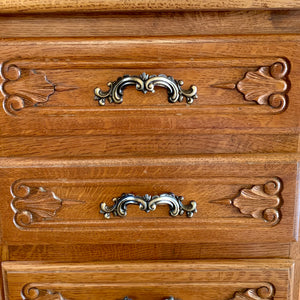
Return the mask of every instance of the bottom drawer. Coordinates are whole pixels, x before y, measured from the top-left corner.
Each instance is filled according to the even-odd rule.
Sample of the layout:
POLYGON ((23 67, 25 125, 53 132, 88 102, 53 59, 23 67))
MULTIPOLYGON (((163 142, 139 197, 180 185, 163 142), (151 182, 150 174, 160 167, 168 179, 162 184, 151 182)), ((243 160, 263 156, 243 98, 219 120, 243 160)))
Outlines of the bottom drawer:
POLYGON ((250 300, 272 299, 281 300, 292 299, 290 290, 293 285, 293 261, 280 259, 276 260, 260 260, 176 261, 154 262, 121 262, 81 264, 64 264, 60 263, 50 264, 26 262, 4 262, 2 265, 4 277, 6 299, 12 300, 17 299, 31 299, 48 300, 52 299, 85 300, 121 300, 125 299, 140 300, 169 300, 173 299, 188 300, 196 299, 207 300, 250 300))

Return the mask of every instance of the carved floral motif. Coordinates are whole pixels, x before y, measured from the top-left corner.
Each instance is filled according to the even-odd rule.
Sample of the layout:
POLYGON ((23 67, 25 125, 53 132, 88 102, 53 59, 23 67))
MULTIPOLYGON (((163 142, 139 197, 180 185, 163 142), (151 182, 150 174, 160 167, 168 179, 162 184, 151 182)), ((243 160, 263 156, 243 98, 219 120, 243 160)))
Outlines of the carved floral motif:
POLYGON ((24 286, 21 295, 22 293, 22 299, 27 300, 65 300, 61 294, 61 293, 47 289, 40 289, 31 285, 32 284, 27 284, 29 285, 24 286))
POLYGON ((48 102, 50 97, 56 92, 62 92, 77 89, 77 87, 63 86, 52 83, 47 77, 44 71, 19 67, 14 63, 10 61, 3 63, 1 70, 2 77, 4 78, 4 82, 2 84, 2 91, 4 95, 3 107, 6 113, 13 115, 25 108, 39 106, 48 102))
POLYGON ((3 93, 5 94, 4 104, 4 108, 6 112, 10 114, 14 114, 19 111, 26 107, 35 106, 44 103, 48 101, 50 96, 55 93, 55 85, 49 81, 46 75, 42 71, 30 70, 24 70, 13 64, 8 62, 3 64, 1 72, 5 80, 2 86, 3 93))
POLYGON ((245 73, 244 78, 236 83, 221 83, 212 85, 212 87, 227 89, 235 89, 244 95, 244 99, 247 101, 253 101, 260 105, 266 105, 271 107, 274 111, 279 112, 284 111, 287 106, 287 96, 288 84, 287 75, 289 71, 289 66, 287 61, 282 58, 278 58, 277 61, 270 66, 264 66, 260 67, 255 71, 250 71, 245 73))
POLYGON ((254 289, 248 289, 244 291, 235 293, 233 298, 229 299, 232 300, 273 300, 275 295, 275 290, 273 286, 273 285, 268 283, 261 287, 254 289))
POLYGON ((230 199, 225 199, 215 200, 211 202, 221 204, 230 205, 235 207, 239 209, 242 214, 251 216, 254 218, 263 220, 271 225, 275 225, 279 223, 281 218, 280 211, 280 207, 283 201, 281 196, 282 184, 281 180, 278 178, 273 178, 273 179, 264 184, 259 185, 255 185, 250 188, 245 188, 241 189, 237 197, 230 199))
POLYGON ((14 221, 16 225, 21 227, 25 227, 29 225, 33 222, 40 222, 44 220, 53 218, 56 214, 59 209, 61 209, 63 201, 58 197, 51 190, 40 187, 31 187, 24 185, 19 185, 17 184, 12 186, 12 194, 14 197, 12 201, 11 206, 14 212, 15 212, 14 221))

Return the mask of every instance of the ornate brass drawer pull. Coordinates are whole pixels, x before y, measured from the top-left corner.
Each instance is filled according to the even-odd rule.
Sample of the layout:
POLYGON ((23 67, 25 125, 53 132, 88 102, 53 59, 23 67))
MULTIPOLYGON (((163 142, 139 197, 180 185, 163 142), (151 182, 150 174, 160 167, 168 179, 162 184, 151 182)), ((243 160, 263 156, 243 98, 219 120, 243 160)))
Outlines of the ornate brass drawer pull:
POLYGON ((107 206, 107 204, 103 202, 100 205, 100 213, 104 214, 104 217, 108 219, 110 218, 110 214, 112 213, 116 216, 125 217, 127 214, 127 205, 131 204, 135 205, 139 205, 140 210, 147 212, 154 211, 157 205, 161 205, 165 204, 169 205, 170 209, 169 214, 174 217, 180 215, 182 215, 186 212, 187 217, 192 217, 197 211, 196 207, 197 205, 195 201, 192 201, 187 205, 182 204, 183 196, 177 196, 171 193, 166 193, 159 195, 151 196, 147 194, 142 197, 131 194, 122 194, 121 197, 115 198, 113 199, 114 205, 112 206, 107 206))
POLYGON ((155 93, 154 87, 158 86, 166 88, 168 91, 168 101, 171 103, 182 102, 185 96, 187 104, 192 104, 195 98, 197 100, 197 87, 193 85, 187 90, 184 90, 180 87, 183 85, 183 81, 174 79, 173 77, 162 74, 158 75, 149 75, 145 73, 140 74, 142 75, 136 76, 124 75, 123 77, 119 77, 116 81, 106 83, 111 88, 107 91, 103 91, 99 88, 94 89, 95 98, 101 106, 105 105, 106 98, 110 103, 119 104, 123 102, 123 91, 126 86, 131 85, 135 85, 137 90, 145 93, 150 92, 155 93))
MULTIPOLYGON (((162 299, 165 300, 181 300, 176 298, 175 298, 172 296, 170 297, 162 299)), ((121 300, 133 300, 131 299, 126 296, 126 297, 121 300)))

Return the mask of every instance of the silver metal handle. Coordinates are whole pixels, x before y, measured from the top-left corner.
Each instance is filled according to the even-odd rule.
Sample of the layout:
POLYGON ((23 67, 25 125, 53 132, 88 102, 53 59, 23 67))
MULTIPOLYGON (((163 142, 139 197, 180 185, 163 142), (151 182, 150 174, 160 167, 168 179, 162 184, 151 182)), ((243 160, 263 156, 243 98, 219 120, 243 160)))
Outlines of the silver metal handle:
POLYGON ((192 104, 194 100, 198 98, 197 93, 197 87, 193 85, 187 90, 184 90, 180 87, 185 83, 181 80, 177 80, 172 77, 163 74, 157 75, 149 75, 143 72, 140 76, 135 75, 131 76, 129 75, 125 75, 112 82, 108 82, 107 85, 111 88, 107 91, 103 91, 99 88, 94 89, 95 98, 101 106, 105 105, 106 99, 111 103, 119 104, 123 102, 123 91, 125 87, 131 85, 135 85, 137 90, 145 93, 150 92, 155 93, 154 87, 158 86, 166 88, 168 91, 168 101, 171 103, 182 102, 185 96, 187 104, 192 104))
MULTIPOLYGON (((165 300, 179 300, 181 299, 175 298, 172 296, 170 297, 162 299, 165 300)), ((126 297, 121 300, 133 300, 131 299, 126 296, 126 297)))
POLYGON ((177 196, 172 193, 167 193, 159 195, 151 196, 147 194, 143 196, 137 196, 133 194, 122 194, 121 197, 115 198, 113 200, 114 204, 111 206, 107 206, 107 204, 103 202, 100 205, 100 213, 104 214, 104 218, 110 219, 110 215, 112 212, 115 216, 124 217, 127 215, 127 206, 130 204, 134 205, 138 205, 140 209, 146 212, 154 211, 158 205, 169 205, 170 209, 169 214, 174 217, 186 213, 187 217, 192 217, 197 211, 196 207, 197 205, 195 201, 191 201, 188 205, 184 205, 182 202, 184 198, 181 196, 177 196))

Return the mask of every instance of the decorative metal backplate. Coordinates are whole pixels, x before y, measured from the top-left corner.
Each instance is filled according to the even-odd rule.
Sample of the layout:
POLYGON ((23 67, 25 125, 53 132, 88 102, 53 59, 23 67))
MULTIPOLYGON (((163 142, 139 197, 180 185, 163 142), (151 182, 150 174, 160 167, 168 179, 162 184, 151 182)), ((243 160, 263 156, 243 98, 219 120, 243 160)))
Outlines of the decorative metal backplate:
POLYGON ((172 77, 162 74, 158 75, 149 75, 145 73, 140 74, 142 75, 136 76, 124 75, 123 77, 119 77, 116 81, 106 83, 111 88, 107 91, 103 91, 99 88, 96 88, 94 92, 95 94, 95 98, 101 106, 105 105, 106 99, 111 103, 119 104, 123 102, 123 91, 126 86, 132 85, 136 85, 136 90, 141 91, 144 93, 150 92, 155 93, 154 87, 158 86, 166 88, 168 91, 168 101, 171 103, 182 102, 185 96, 187 104, 192 104, 195 98, 197 100, 197 87, 193 85, 187 90, 184 90, 180 87, 185 83, 181 80, 177 80, 172 77))
POLYGON ((195 201, 191 201, 188 205, 184 205, 181 200, 185 199, 181 196, 177 196, 172 193, 166 193, 159 195, 151 196, 147 194, 142 197, 131 194, 122 194, 121 197, 115 198, 113 199, 114 205, 112 206, 107 206, 107 204, 103 202, 100 205, 100 213, 104 214, 104 217, 108 219, 110 218, 110 214, 112 213, 116 216, 125 217, 127 214, 127 206, 130 204, 139 205, 140 210, 147 212, 154 211, 157 205, 169 205, 170 209, 169 214, 174 217, 186 213, 187 217, 192 217, 197 211, 196 207, 197 205, 195 201))

